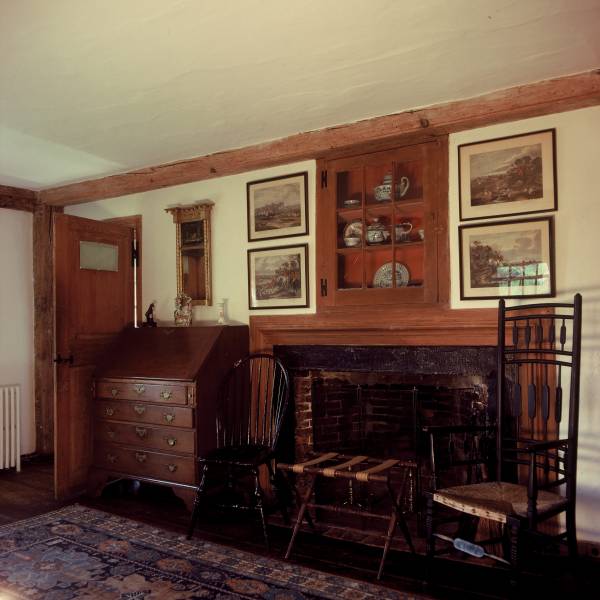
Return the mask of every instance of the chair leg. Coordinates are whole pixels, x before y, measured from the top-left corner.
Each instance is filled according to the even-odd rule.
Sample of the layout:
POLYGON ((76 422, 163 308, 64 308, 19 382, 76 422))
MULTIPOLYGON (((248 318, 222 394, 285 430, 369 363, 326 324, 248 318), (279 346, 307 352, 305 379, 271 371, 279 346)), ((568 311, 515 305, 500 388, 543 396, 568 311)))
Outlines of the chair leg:
POLYGON ((254 475, 255 483, 255 489, 254 493, 255 497, 255 505, 260 515, 263 533, 266 549, 269 550, 270 546, 268 537, 267 526, 264 509, 264 493, 261 486, 259 477, 259 473, 258 469, 253 469, 252 471, 254 475))
MULTIPOLYGON (((307 511, 307 506, 314 488, 316 477, 313 476, 310 484, 302 500, 301 506, 300 506, 290 541, 287 548, 284 559, 288 559, 291 553, 292 549, 294 543, 304 517, 306 512, 307 518, 309 521, 309 515, 307 511)), ((308 522, 312 523, 312 519, 308 522)))
POLYGON ((208 467, 206 463, 202 465, 203 467, 199 485, 196 494, 194 502, 194 506, 191 518, 188 532, 187 537, 188 541, 192 537, 195 527, 199 518, 201 501, 204 490, 206 483, 206 478, 208 467))
POLYGON ((434 506, 433 493, 427 493, 426 496, 425 517, 426 549, 426 557, 424 565, 423 586, 425 589, 430 585, 433 568, 433 563, 435 552, 434 520, 433 519, 434 506))
POLYGON ((274 489, 278 506, 285 524, 289 526, 291 522, 287 508, 288 501, 291 495, 289 489, 285 489, 287 493, 284 497, 283 488, 283 482, 284 480, 280 472, 275 472, 270 460, 267 464, 271 483, 274 489))
POLYGON ((508 558, 511 567, 510 578, 510 583, 513 588, 517 588, 520 574, 520 556, 519 552, 520 542, 520 523, 518 519, 513 519, 509 518, 506 523, 508 543, 508 558))
POLYGON ((567 510, 566 515, 566 525, 567 535, 568 553, 570 558, 573 559, 577 558, 578 552, 577 544, 576 527, 575 507, 572 503, 567 510))
POLYGON ((425 523, 426 531, 426 555, 428 559, 433 559, 435 552, 435 541, 433 521, 434 504, 433 495, 428 493, 426 503, 425 523))

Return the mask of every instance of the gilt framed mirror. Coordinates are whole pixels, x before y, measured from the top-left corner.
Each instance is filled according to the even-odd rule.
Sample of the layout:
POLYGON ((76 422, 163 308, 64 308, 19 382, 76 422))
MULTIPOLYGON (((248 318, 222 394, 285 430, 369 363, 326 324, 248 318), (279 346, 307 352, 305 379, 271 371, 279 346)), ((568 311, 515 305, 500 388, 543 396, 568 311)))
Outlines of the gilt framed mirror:
POLYGON ((177 293, 184 293, 191 297, 193 305, 212 305, 211 274, 211 216, 212 202, 203 202, 193 205, 172 207, 164 210, 173 216, 173 220, 176 226, 176 249, 177 293))

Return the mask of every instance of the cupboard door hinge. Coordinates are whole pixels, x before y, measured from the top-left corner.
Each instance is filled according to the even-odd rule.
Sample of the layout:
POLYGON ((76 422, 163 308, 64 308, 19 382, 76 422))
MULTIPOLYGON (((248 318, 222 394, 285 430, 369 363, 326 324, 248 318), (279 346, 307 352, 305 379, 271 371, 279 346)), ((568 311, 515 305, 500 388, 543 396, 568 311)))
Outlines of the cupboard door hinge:
POLYGON ((323 277, 320 281, 321 295, 322 297, 326 297, 327 295, 327 279, 323 279, 323 277))
POLYGON ((323 170, 321 173, 321 187, 322 189, 326 189, 328 185, 327 176, 328 173, 327 170, 323 170))
POLYGON ((133 241, 132 240, 131 253, 132 267, 135 267, 137 263, 138 259, 138 253, 135 242, 133 241))

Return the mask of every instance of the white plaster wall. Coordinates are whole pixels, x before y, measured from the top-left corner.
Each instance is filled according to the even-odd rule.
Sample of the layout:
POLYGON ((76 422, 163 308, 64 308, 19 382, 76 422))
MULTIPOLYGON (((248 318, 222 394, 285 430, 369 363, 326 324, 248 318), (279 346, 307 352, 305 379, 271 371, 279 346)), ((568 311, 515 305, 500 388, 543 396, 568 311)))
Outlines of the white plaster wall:
POLYGON ((316 163, 312 160, 210 180, 198 182, 71 207, 64 211, 69 214, 96 219, 138 214, 142 215, 143 254, 142 258, 144 311, 151 301, 156 300, 156 316, 159 320, 172 321, 176 291, 175 227, 171 215, 164 210, 168 206, 189 204, 204 200, 211 200, 215 203, 212 213, 212 263, 213 307, 194 307, 194 320, 215 320, 217 316, 216 302, 223 298, 227 298, 227 317, 248 324, 250 314, 310 313, 315 311, 315 175, 316 163), (308 170, 309 216, 309 235, 247 243, 247 215, 246 182, 308 170), (248 309, 247 249, 300 244, 309 243, 309 283, 310 305, 307 309, 253 310, 248 309))
MULTIPOLYGON (((310 252, 310 308, 274 312, 315 312, 315 163, 310 161, 202 182, 195 183, 69 208, 67 213, 93 218, 142 214, 144 243, 143 260, 144 306, 154 299, 158 300, 158 319, 172 319, 173 301, 176 291, 175 256, 175 229, 170 216, 163 209, 168 206, 208 199, 215 201, 213 227, 213 273, 214 299, 229 298, 229 318, 248 323, 246 251, 248 247, 264 247, 308 241, 310 252), (309 190, 310 236, 247 244, 245 182, 308 169, 309 190)), ((556 286, 559 299, 569 299, 578 290, 584 297, 583 353, 581 399, 578 498, 578 527, 580 538, 600 541, 600 394, 600 273, 596 265, 600 252, 600 106, 581 110, 535 118, 458 133, 450 136, 449 200, 451 264, 451 307, 456 308, 495 307, 496 301, 461 301, 459 287, 458 230, 458 179, 457 148, 459 144, 556 127, 558 183, 558 210, 555 214, 556 251, 556 286)), ((215 319, 216 307, 197 307, 195 315, 196 319, 215 319)), ((252 311, 256 314, 268 314, 267 311, 252 311)))
POLYGON ((9 384, 19 384, 21 388, 21 454, 33 453, 35 449, 34 372, 33 317, 32 236, 33 217, 31 213, 0 208, 0 385, 9 384))
POLYGON ((459 207, 457 148, 460 144, 551 128, 556 128, 558 210, 555 214, 556 278, 557 300, 570 300, 575 292, 581 292, 583 297, 583 325, 579 447, 577 516, 579 537, 583 539, 600 541, 600 287, 600 270, 597 262, 600 257, 600 106, 564 113, 551 115, 457 133, 450 136, 449 202, 452 294, 451 302, 452 308, 469 308, 497 306, 497 301, 460 301, 458 246, 459 207))

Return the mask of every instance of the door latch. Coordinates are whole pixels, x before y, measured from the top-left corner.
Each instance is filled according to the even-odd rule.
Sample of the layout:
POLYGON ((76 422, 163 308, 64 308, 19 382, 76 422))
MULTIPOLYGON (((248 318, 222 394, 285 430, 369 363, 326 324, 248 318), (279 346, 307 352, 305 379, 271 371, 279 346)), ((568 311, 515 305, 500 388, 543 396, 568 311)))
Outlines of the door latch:
POLYGON ((53 362, 57 364, 66 364, 73 365, 74 361, 74 358, 72 354, 65 358, 61 357, 60 352, 56 357, 53 362))
POLYGON ((327 296, 327 291, 328 293, 327 286, 327 279, 323 278, 320 281, 320 286, 321 296, 323 297, 327 296))

